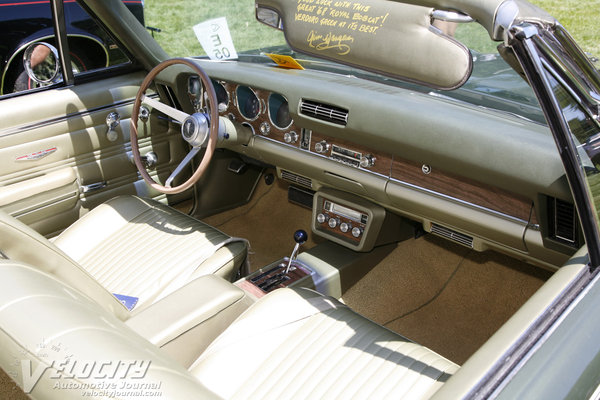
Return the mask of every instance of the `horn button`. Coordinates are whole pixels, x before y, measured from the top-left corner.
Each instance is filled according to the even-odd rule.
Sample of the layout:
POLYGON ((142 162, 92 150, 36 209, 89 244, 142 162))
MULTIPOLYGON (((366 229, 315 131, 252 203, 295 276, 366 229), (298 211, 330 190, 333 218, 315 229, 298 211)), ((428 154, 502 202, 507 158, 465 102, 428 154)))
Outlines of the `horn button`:
POLYGON ((210 125, 209 120, 205 114, 201 113, 196 113, 187 117, 183 122, 181 130, 183 138, 193 147, 198 147, 206 144, 206 142, 209 136, 210 125))

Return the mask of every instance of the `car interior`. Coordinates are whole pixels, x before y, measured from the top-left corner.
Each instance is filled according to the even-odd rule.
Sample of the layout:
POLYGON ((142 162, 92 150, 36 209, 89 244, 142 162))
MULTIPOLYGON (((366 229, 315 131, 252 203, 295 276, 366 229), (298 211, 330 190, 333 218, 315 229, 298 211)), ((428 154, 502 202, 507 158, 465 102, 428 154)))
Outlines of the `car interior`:
MULTIPOLYGON (((563 166, 546 123, 450 98, 432 89, 420 90, 350 74, 282 68, 273 63, 216 62, 205 59, 170 60, 148 80, 149 69, 168 57, 118 0, 110 0, 110 8, 89 0, 84 2, 141 67, 64 87, 4 98, 0 112, 0 330, 3 397, 57 398, 56 382, 85 381, 48 360, 130 360, 148 362, 143 379, 125 378, 129 384, 162 382, 161 393, 167 398, 424 398, 462 397, 586 266, 586 249, 563 166), (188 136, 189 119, 208 106, 212 114, 209 145, 199 146, 188 136), (146 183, 144 173, 161 187, 146 183)), ((60 398, 80 398, 81 389, 64 387, 60 398)))

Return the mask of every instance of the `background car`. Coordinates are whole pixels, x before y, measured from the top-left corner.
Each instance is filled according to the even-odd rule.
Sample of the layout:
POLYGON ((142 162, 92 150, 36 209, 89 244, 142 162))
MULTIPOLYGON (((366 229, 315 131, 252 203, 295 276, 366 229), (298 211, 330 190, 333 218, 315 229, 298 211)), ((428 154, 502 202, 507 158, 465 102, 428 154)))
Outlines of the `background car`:
MULTIPOLYGON (((0 95, 28 89, 33 84, 23 72, 23 51, 31 43, 44 40, 55 45, 53 20, 51 14, 51 6, 50 1, 40 1, 34 2, 22 0, 12 1, 3 1, 0 5, 0 95)), ((66 1, 64 5, 65 22, 73 68, 80 71, 122 63, 124 55, 118 51, 114 42, 82 9, 76 1, 66 1)), ((143 4, 142 0, 126 0, 124 2, 129 10, 134 14, 140 23, 144 24, 143 4)))

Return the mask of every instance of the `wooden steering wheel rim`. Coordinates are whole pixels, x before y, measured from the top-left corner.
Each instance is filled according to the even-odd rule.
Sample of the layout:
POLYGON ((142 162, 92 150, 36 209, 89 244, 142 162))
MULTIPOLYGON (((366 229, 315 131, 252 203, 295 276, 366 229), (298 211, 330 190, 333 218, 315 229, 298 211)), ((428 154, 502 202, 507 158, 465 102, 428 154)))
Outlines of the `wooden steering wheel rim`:
POLYGON ((143 178, 151 187, 160 192, 167 194, 174 194, 183 192, 193 186, 200 178, 207 169, 215 150, 218 138, 218 129, 219 119, 216 93, 208 75, 192 60, 181 58, 173 58, 162 62, 152 69, 145 78, 141 84, 135 99, 131 118, 130 135, 130 139, 134 161, 137 168, 143 178), (142 161, 139 150, 137 126, 140 106, 146 91, 154 79, 161 71, 170 66, 176 64, 183 64, 189 66, 201 79, 207 94, 210 107, 210 117, 209 138, 205 153, 200 164, 189 179, 180 185, 173 187, 166 187, 156 182, 148 173, 142 161))

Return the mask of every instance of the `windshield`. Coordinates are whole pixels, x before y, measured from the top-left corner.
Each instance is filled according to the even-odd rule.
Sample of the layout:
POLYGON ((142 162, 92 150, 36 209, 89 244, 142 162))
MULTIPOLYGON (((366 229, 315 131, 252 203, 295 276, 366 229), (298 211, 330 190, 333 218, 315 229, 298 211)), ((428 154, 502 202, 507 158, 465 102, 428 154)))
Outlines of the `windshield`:
POLYGON ((435 22, 435 26, 447 34, 453 36, 471 49, 473 64, 473 74, 464 86, 455 91, 440 91, 415 84, 409 84, 377 74, 296 53, 289 48, 282 32, 256 21, 254 0, 230 0, 199 2, 199 9, 189 10, 194 2, 146 0, 145 5, 146 25, 150 27, 154 37, 171 57, 209 57, 216 60, 234 59, 241 62, 274 64, 267 54, 287 55, 293 57, 303 68, 320 70, 372 80, 457 101, 465 102, 477 107, 492 109, 544 124, 545 119, 534 94, 526 82, 506 64, 496 49, 497 43, 491 41, 485 30, 477 23, 459 24, 435 22))

